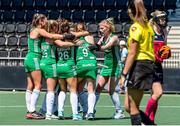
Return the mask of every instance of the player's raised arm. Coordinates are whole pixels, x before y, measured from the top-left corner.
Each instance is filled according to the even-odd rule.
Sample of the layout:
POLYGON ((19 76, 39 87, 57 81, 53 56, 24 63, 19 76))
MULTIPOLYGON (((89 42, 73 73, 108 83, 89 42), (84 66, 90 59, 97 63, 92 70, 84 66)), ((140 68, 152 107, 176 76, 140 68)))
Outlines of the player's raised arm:
POLYGON ((37 30, 40 35, 41 36, 52 39, 63 39, 63 35, 57 34, 53 34, 48 32, 44 29, 42 29, 38 28, 37 30))
POLYGON ((71 31, 71 33, 77 37, 78 39, 78 37, 90 35, 91 34, 87 31, 85 31, 75 32, 71 31))
POLYGON ((66 47, 75 46, 75 43, 69 42, 69 41, 55 40, 54 43, 55 44, 58 46, 62 47, 66 47))

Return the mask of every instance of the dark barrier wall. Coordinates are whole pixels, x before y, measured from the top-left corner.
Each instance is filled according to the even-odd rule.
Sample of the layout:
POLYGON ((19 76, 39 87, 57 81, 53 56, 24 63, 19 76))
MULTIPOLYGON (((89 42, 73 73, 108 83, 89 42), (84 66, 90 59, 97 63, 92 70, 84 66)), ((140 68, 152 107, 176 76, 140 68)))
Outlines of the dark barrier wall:
MULTIPOLYGON (((24 67, 19 66, 17 67, 4 66, 2 67, 1 65, 0 70, 0 89, 12 89, 25 90, 27 85, 26 75, 24 67)), ((46 88, 46 86, 43 80, 43 88, 46 88)))
MULTIPOLYGON (((6 89, 13 90, 11 89, 25 90, 26 88, 27 83, 26 80, 26 74, 23 67, 0 67, 0 89, 6 89)), ((164 69, 164 90, 167 91, 180 91, 180 69, 164 69)), ((46 85, 43 80, 43 89, 47 88, 46 87, 46 85)))
POLYGON ((164 90, 167 91, 175 91, 180 92, 180 69, 174 69, 176 68, 167 69, 167 68, 163 70, 164 78, 164 90))

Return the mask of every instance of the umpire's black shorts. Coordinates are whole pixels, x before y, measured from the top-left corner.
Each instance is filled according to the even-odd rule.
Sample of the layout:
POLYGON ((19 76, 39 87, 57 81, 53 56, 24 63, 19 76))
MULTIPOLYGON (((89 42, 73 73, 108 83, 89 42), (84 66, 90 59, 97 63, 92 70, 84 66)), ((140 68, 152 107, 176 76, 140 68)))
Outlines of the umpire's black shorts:
POLYGON ((134 88, 139 89, 148 90, 152 88, 153 79, 154 75, 154 62, 149 60, 142 60, 138 61, 134 61, 134 62, 129 73, 129 75, 127 79, 127 87, 130 88, 134 88))
POLYGON ((155 72, 153 80, 153 82, 161 82, 159 83, 163 84, 163 74, 162 63, 158 62, 155 62, 154 68, 155 72))

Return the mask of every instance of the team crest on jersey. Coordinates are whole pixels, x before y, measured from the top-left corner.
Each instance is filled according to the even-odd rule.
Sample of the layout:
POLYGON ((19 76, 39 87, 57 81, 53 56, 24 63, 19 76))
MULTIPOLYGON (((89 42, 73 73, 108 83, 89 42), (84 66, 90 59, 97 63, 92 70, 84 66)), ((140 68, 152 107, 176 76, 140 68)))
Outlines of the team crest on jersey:
POLYGON ((133 32, 136 31, 137 28, 136 27, 132 27, 131 29, 133 32))

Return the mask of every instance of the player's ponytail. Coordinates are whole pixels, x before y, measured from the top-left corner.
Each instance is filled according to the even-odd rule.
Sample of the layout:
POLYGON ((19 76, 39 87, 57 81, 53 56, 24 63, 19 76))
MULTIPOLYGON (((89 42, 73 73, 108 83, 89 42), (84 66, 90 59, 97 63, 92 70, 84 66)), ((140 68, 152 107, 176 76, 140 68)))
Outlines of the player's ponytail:
POLYGON ((146 14, 146 10, 144 5, 143 0, 129 0, 128 7, 128 13, 130 17, 133 21, 137 22, 142 25, 146 27, 148 22, 148 19, 146 14))

